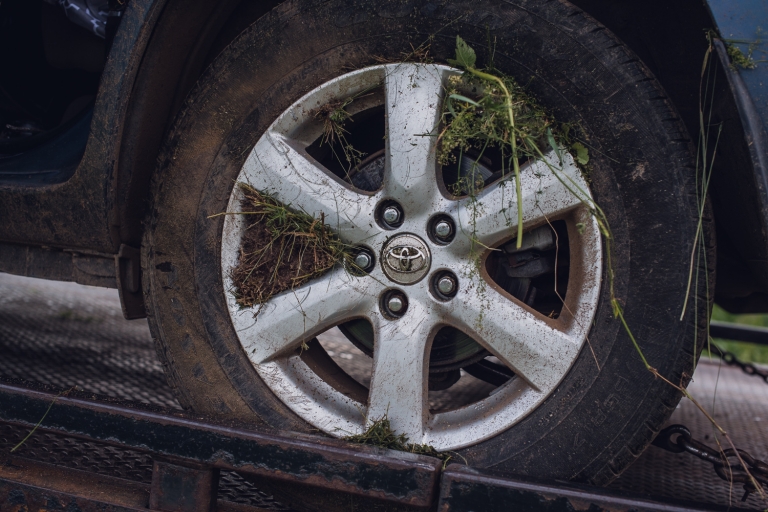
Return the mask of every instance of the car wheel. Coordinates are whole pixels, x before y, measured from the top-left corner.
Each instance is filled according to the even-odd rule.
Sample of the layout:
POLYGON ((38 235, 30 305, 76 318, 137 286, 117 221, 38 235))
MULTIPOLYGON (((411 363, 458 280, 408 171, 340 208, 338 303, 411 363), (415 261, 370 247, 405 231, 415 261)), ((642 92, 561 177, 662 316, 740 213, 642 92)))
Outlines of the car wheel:
POLYGON ((700 349, 710 303, 703 291, 714 267, 710 215, 704 214, 704 234, 709 248, 696 299, 680 322, 698 216, 691 147, 678 118, 648 70, 603 27, 567 2, 481 0, 350 2, 289 0, 252 25, 222 52, 196 85, 170 133, 155 176, 143 250, 144 286, 150 325, 169 379, 183 405, 201 413, 278 428, 340 437, 363 432, 371 421, 385 417, 412 442, 451 452, 469 465, 527 475, 608 483, 639 455, 674 409, 681 394, 648 372, 611 308, 605 247, 595 218, 542 161, 525 163, 521 177, 525 234, 522 248, 515 247, 515 193, 493 177, 494 163, 477 158, 469 163, 490 176, 470 195, 435 159, 444 85, 460 71, 448 66, 458 34, 502 72, 516 79, 561 122, 579 126, 590 152, 588 175, 570 157, 549 153, 546 158, 601 206, 612 228, 614 291, 649 363, 671 381, 687 384, 700 349), (249 223, 240 182, 330 225, 343 242, 368 256, 362 273, 343 265, 269 299, 262 307, 243 308, 233 278, 249 223), (324 134, 322 109, 343 103, 350 118, 343 132, 361 159, 345 161, 324 134), (367 373, 334 356, 328 337, 348 342, 367 373))

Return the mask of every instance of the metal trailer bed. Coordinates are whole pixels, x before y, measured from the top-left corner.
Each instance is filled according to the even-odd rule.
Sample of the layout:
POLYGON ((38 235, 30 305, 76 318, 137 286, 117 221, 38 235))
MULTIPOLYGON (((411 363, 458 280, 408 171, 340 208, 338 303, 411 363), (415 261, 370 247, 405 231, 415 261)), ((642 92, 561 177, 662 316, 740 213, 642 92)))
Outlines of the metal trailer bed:
MULTIPOLYGON (((151 510, 208 511, 289 510, 263 490, 277 484, 313 500, 349 504, 350 510, 687 510, 764 510, 765 505, 756 494, 741 502, 742 490, 718 479, 709 464, 684 454, 673 454, 651 446, 619 479, 606 489, 564 482, 543 482, 502 476, 468 468, 453 459, 445 466, 440 459, 352 444, 322 436, 296 435, 228 425, 182 412, 164 381, 145 324, 122 320, 115 291, 0 274, 0 420, 0 510, 151 510), (26 438, 15 452, 10 450, 26 438)), ((717 391, 715 415, 738 444, 759 459, 768 457, 768 385, 734 368, 703 360, 694 376, 691 392, 710 406, 717 391)), ((696 437, 712 445, 711 428, 690 402, 683 401, 670 421, 687 424, 696 437)), ((733 327, 714 325, 728 336, 765 341, 765 333, 758 330, 724 331, 733 327)))

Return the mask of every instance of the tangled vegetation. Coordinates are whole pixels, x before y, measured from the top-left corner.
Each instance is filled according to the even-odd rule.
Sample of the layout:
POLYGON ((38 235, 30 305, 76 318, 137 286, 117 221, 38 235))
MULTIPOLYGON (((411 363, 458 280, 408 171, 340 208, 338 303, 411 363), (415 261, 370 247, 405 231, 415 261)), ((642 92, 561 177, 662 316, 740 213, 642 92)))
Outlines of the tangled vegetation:
MULTIPOLYGON (((745 69, 749 70, 758 68, 758 63, 768 62, 765 58, 755 60, 755 52, 760 52, 765 56, 767 52, 759 48, 763 42, 761 38, 763 34, 762 28, 758 27, 756 31, 757 39, 722 39, 731 62, 730 66, 734 69, 745 69), (746 45, 746 54, 742 48, 746 45)), ((707 31, 707 37, 711 44, 713 38, 719 37, 714 31, 707 31)))
POLYGON ((331 102, 316 109, 312 112, 312 117, 323 123, 323 132, 321 144, 328 144, 333 152, 334 156, 344 169, 348 177, 352 168, 358 166, 366 154, 356 149, 347 139, 345 135, 349 133, 345 126, 346 122, 352 122, 352 117, 346 109, 350 104, 368 91, 366 90, 342 101, 331 102), (342 154, 338 154, 335 149, 337 143, 340 147, 342 154))
POLYGON ((739 47, 732 44, 727 44, 727 53, 731 60, 732 67, 746 69, 754 69, 758 66, 752 55, 752 46, 749 47, 747 55, 739 47))
POLYGON ((237 303, 243 307, 258 307, 257 312, 271 298, 277 294, 301 285, 324 274, 340 263, 347 261, 352 264, 349 249, 325 223, 323 217, 317 219, 306 213, 289 208, 271 196, 243 183, 238 183, 243 195, 240 213, 248 217, 250 221, 243 236, 238 263, 230 274, 234 284, 237 303))
MULTIPOLYGON (((517 248, 521 246, 523 233, 520 173, 520 161, 527 158, 537 159, 544 156, 540 148, 550 145, 557 151, 562 147, 567 147, 574 151, 577 161, 585 166, 589 159, 587 149, 580 142, 570 143, 569 136, 570 126, 557 124, 551 116, 513 79, 500 73, 494 69, 481 70, 476 67, 476 53, 461 37, 457 36, 456 58, 447 60, 450 64, 465 70, 465 74, 450 78, 442 118, 443 129, 438 136, 440 142, 439 163, 446 165, 457 162, 457 156, 474 148, 480 157, 490 148, 498 149, 502 155, 502 174, 514 175, 517 200, 517 248)), ((456 188, 460 190, 472 191, 482 188, 482 178, 477 173, 471 173, 458 181, 456 188)))

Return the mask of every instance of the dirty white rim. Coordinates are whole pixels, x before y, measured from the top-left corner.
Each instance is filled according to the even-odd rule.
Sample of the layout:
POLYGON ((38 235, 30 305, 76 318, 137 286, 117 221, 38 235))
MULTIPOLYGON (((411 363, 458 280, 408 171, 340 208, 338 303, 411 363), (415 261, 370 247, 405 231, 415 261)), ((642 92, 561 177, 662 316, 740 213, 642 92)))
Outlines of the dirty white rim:
MULTIPOLYGON (((395 64, 371 67, 343 75, 311 91, 282 114, 257 141, 237 179, 319 219, 320 213, 346 243, 368 245, 377 255, 389 237, 402 233, 416 234, 430 247, 431 271, 448 268, 459 277, 459 291, 451 301, 440 301, 429 291, 429 278, 408 286, 391 283, 378 264, 366 277, 352 276, 341 267, 300 287, 272 297, 255 320, 253 310, 242 309, 235 301, 230 273, 237 262, 246 216, 226 215, 222 236, 222 272, 226 300, 238 339, 263 381, 287 407, 310 424, 337 438, 363 432, 367 421, 387 416, 395 432, 406 434, 411 442, 429 444, 439 450, 457 449, 490 438, 521 420, 550 395, 568 372, 585 343, 598 301, 602 263, 601 239, 596 221, 571 190, 590 190, 570 155, 547 154, 547 161, 570 186, 566 187, 543 161, 522 168, 524 225, 526 229, 564 218, 569 226, 571 269, 566 306, 557 321, 543 317, 495 286, 470 257, 471 237, 490 248, 509 238, 517 231, 515 187, 498 184, 487 187, 476 197, 480 207, 470 205, 469 199, 451 199, 438 186, 434 131, 439 121, 444 84, 457 70, 441 65, 395 64), (338 179, 304 151, 320 134, 312 126, 312 109, 382 84, 386 117, 386 161, 383 187, 376 193, 362 192, 338 179), (436 330, 449 325, 466 332, 518 375, 482 401, 453 411, 431 414, 427 405, 428 350, 436 330), (351 318, 366 318, 374 329, 373 367, 368 403, 354 401, 321 379, 298 357, 296 348, 320 333, 351 318), (459 227, 454 241, 446 246, 434 244, 427 235, 428 219, 438 212, 450 215, 459 227), (382 229, 374 219, 375 206, 384 199, 398 201, 405 211, 404 222, 395 232, 382 229), (388 288, 402 288, 409 301, 407 313, 396 321, 383 317, 378 297, 388 288), (570 228, 580 223, 580 234, 570 228)), ((234 187, 227 211, 240 212, 241 191, 234 187)))

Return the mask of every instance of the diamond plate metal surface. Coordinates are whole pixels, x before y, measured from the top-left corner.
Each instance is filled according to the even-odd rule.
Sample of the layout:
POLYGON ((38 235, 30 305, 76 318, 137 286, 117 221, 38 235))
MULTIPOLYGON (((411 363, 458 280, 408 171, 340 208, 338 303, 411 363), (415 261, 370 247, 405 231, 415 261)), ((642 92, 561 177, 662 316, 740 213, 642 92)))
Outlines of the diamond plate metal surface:
MULTIPOLYGON (((718 360, 710 361, 702 357, 688 390, 710 412, 714 411, 714 418, 729 434, 735 445, 762 460, 768 459, 768 387, 761 379, 745 375, 738 369, 721 365, 718 360)), ((765 510, 768 504, 754 493, 745 503, 740 502, 744 490, 739 485, 731 489, 728 484, 717 477, 711 465, 685 453, 675 454, 650 446, 610 487, 614 489, 645 493, 655 497, 666 497, 699 502, 761 510, 765 510)), ((667 424, 685 424, 691 431, 694 438, 712 446, 717 446, 712 425, 691 401, 683 398, 667 424)))

